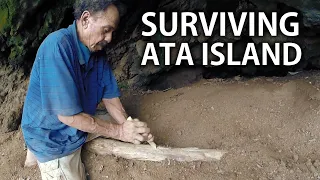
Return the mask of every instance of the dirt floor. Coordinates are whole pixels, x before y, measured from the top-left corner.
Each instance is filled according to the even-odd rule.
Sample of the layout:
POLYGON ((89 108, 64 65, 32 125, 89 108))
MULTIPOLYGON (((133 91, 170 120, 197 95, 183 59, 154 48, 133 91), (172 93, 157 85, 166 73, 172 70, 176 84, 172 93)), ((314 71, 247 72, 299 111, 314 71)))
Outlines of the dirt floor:
MULTIPOLYGON (((320 90, 320 78, 319 73, 307 73, 283 78, 267 78, 263 77, 250 79, 246 79, 238 77, 226 80, 218 79, 202 80, 186 87, 164 91, 156 91, 124 93, 123 99, 125 106, 130 114, 148 123, 156 138, 155 142, 161 146, 180 147, 192 147, 222 149, 229 152, 218 162, 202 162, 184 163, 171 161, 157 162, 159 163, 128 160, 111 156, 104 157, 84 150, 82 155, 91 180, 110 179, 129 179, 144 180, 157 179, 161 180, 166 179, 215 180, 236 179, 247 180, 251 179, 267 180, 320 179, 320 90)), ((21 132, 18 131, 0 135, 0 169, 1 179, 40 179, 38 168, 22 168, 26 153, 21 132)))

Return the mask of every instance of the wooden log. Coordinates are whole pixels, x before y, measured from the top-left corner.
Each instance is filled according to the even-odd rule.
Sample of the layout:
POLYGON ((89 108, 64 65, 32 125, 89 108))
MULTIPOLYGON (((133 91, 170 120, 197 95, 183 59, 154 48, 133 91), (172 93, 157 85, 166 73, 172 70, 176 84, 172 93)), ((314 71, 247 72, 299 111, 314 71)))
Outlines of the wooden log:
POLYGON ((189 162, 194 161, 219 161, 226 152, 226 151, 210 149, 186 148, 177 148, 157 147, 157 149, 152 148, 150 145, 136 145, 122 142, 114 140, 101 138, 98 138, 86 144, 85 148, 90 151, 96 153, 100 155, 112 155, 123 158, 128 159, 150 161, 162 161, 168 159, 172 160, 189 162))

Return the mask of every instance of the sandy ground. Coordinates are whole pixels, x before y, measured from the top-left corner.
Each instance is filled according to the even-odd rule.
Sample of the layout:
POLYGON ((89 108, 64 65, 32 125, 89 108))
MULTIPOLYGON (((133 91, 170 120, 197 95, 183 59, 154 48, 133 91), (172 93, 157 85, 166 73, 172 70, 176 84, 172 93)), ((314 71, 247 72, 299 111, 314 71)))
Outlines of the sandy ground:
MULTIPOLYGON (((194 180, 201 179, 205 180, 236 179, 247 180, 252 179, 267 180, 320 179, 320 127, 320 92, 319 73, 311 73, 291 77, 281 78, 264 78, 244 79, 237 77, 233 79, 225 80, 218 79, 202 80, 186 87, 164 91, 156 91, 124 93, 123 100, 125 106, 130 114, 148 123, 156 138, 156 143, 162 146, 179 147, 192 147, 222 149, 229 152, 218 162, 200 162, 184 163, 171 161, 157 162, 148 162, 128 160, 111 156, 104 157, 84 150, 82 156, 91 180, 110 179, 134 179, 139 180, 162 179, 189 179, 194 180)), ((0 135, 0 169, 1 179, 41 179, 37 168, 23 168, 25 153, 21 131, 14 132, 0 135)))

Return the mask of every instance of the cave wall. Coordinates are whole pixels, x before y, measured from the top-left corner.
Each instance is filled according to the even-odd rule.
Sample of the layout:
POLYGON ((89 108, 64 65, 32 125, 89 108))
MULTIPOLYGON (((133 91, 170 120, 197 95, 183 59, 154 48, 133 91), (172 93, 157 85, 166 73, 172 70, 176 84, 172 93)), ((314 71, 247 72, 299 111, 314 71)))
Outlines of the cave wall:
MULTIPOLYGON (((203 73, 204 77, 209 78, 223 72, 224 76, 241 74, 250 76, 259 75, 270 75, 283 76, 287 75, 288 71, 298 71, 311 68, 320 68, 319 60, 320 52, 320 38, 319 34, 320 26, 320 1, 312 0, 266 0, 227 0, 223 1, 213 0, 180 0, 170 1, 166 1, 161 1, 150 9, 145 8, 150 11, 161 12, 175 12, 193 11, 191 12, 203 11, 210 15, 213 11, 223 12, 235 12, 239 14, 244 11, 257 12, 262 11, 267 13, 276 12, 282 14, 291 11, 299 12, 300 34, 298 37, 287 37, 279 33, 278 37, 271 37, 267 34, 263 37, 248 37, 246 30, 243 31, 243 36, 239 37, 234 37, 232 33, 230 24, 228 25, 226 37, 218 37, 219 26, 216 26, 214 35, 211 37, 206 37, 202 34, 198 37, 180 37, 178 33, 172 37, 163 37, 160 33, 150 38, 142 37, 141 33, 146 27, 142 24, 141 19, 142 13, 139 13, 138 20, 136 16, 128 17, 125 22, 138 22, 131 28, 120 28, 128 35, 124 38, 119 35, 116 45, 107 52, 115 67, 115 73, 119 81, 125 81, 130 86, 142 87, 147 85, 156 79, 161 75, 167 75, 169 71, 177 68, 173 66, 156 66, 148 65, 145 67, 140 66, 145 46, 147 42, 151 42, 155 43, 162 42, 174 42, 179 43, 184 42, 188 42, 191 47, 192 54, 195 61, 196 65, 201 66, 202 61, 201 50, 201 43, 206 42, 210 44, 217 42, 230 42, 234 43, 234 60, 242 60, 244 52, 244 48, 248 42, 254 42, 259 49, 262 42, 267 42, 271 44, 278 42, 286 42, 291 41, 299 44, 303 51, 303 57, 299 64, 291 67, 279 66, 255 66, 249 63, 247 66, 237 67, 222 66, 216 67, 206 67, 203 73)), ((163 49, 159 49, 157 53, 160 61, 164 61, 163 49)), ((171 57, 176 58, 179 48, 174 48, 171 52, 171 57)), ((170 28, 171 21, 167 20, 167 27, 170 28)), ((209 55, 209 59, 214 59, 215 57, 209 55)), ((244 29, 248 28, 249 24, 247 23, 244 29)), ((200 24, 198 32, 201 32, 200 24)), ((257 55, 261 56, 261 50, 257 55)))
MULTIPOLYGON (((320 43, 319 31, 320 29, 320 1, 314 0, 227 0, 223 1, 213 0, 140 0, 134 1, 126 0, 122 0, 124 6, 126 10, 124 16, 122 16, 120 27, 116 34, 112 44, 107 51, 108 56, 113 65, 117 77, 120 82, 124 81, 130 86, 142 87, 147 84, 160 73, 165 73, 174 67, 161 66, 157 67, 152 66, 142 67, 140 65, 146 43, 149 42, 189 42, 196 60, 200 61, 200 43, 206 42, 213 43, 218 41, 235 43, 235 58, 242 55, 243 45, 248 42, 255 42, 258 46, 263 42, 280 42, 291 41, 299 43, 303 49, 303 59, 299 65, 291 68, 281 67, 255 67, 249 64, 245 67, 225 67, 225 71, 235 72, 246 75, 259 75, 265 72, 285 75, 287 71, 301 69, 308 67, 320 68, 319 58, 320 54, 318 50, 320 43), (218 33, 209 38, 202 35, 198 37, 180 37, 178 34, 172 37, 163 37, 160 33, 150 38, 141 37, 142 30, 146 28, 141 21, 142 14, 147 11, 164 12, 203 11, 209 14, 214 11, 231 11, 235 12, 248 11, 259 11, 270 12, 275 11, 282 13, 289 11, 297 11, 301 13, 300 22, 301 28, 299 37, 289 38, 281 35, 271 38, 267 36, 260 38, 258 37, 248 38, 244 35, 243 37, 234 37, 231 32, 225 37, 218 37, 218 33)), ((42 41, 49 33, 66 26, 73 22, 72 9, 73 0, 64 1, 62 0, 53 1, 45 0, 2 0, 0 3, 0 62, 3 64, 9 64, 15 67, 24 67, 26 71, 30 70, 37 49, 42 41)), ((178 49, 174 49, 172 53, 172 57, 176 56, 178 49)), ((159 55, 163 54, 163 50, 159 49, 159 55)), ((171 20, 167 21, 168 27, 170 26, 171 20)), ((208 68, 208 72, 216 70, 208 68)), ((165 57, 160 56, 160 59, 165 57)))

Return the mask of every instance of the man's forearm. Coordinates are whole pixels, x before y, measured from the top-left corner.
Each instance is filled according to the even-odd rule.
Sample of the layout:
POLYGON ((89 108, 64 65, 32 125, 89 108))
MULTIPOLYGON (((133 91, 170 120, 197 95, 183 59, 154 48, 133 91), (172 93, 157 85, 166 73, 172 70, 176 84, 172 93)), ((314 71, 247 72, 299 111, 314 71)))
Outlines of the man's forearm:
POLYGON ((128 117, 128 116, 119 98, 114 98, 110 99, 103 99, 103 102, 108 112, 114 120, 116 120, 119 124, 123 124, 126 120, 128 117))
POLYGON ((65 124, 85 132, 97 134, 110 138, 117 139, 119 139, 120 135, 120 125, 115 124, 105 121, 96 118, 84 113, 79 113, 79 114, 72 116, 62 116, 58 115, 58 119, 65 124))

